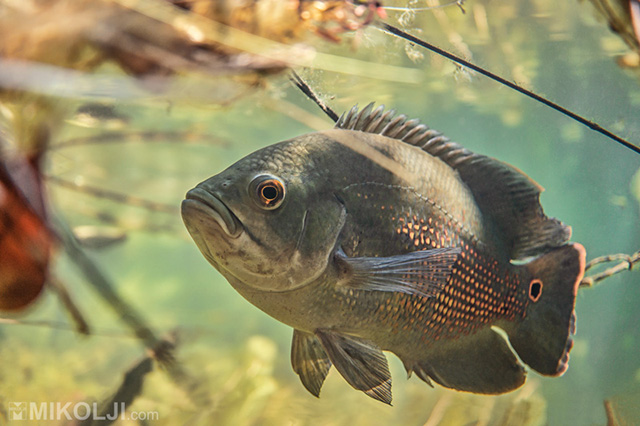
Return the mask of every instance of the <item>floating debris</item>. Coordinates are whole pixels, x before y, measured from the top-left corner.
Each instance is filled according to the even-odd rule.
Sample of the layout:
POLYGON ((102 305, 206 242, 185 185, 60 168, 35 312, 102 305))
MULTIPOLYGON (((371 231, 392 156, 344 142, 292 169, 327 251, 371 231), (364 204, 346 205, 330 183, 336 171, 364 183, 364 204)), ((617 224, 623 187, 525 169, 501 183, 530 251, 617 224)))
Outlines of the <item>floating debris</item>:
POLYGON ((78 226, 73 228, 73 233, 78 242, 84 247, 94 249, 104 249, 124 242, 127 238, 127 234, 121 229, 114 227, 100 226, 87 225, 83 226, 78 226))
POLYGON ((85 104, 79 107, 76 112, 75 117, 67 121, 78 126, 93 128, 98 127, 112 130, 121 129, 127 125, 130 120, 128 116, 122 114, 117 111, 115 105, 111 105, 93 102, 85 104))
POLYGON ((0 253, 0 310, 9 311, 20 311, 32 303, 40 295, 48 276, 49 262, 54 245, 54 236, 48 226, 43 192, 39 169, 39 154, 35 153, 28 157, 15 150, 10 150, 0 133, 0 253))

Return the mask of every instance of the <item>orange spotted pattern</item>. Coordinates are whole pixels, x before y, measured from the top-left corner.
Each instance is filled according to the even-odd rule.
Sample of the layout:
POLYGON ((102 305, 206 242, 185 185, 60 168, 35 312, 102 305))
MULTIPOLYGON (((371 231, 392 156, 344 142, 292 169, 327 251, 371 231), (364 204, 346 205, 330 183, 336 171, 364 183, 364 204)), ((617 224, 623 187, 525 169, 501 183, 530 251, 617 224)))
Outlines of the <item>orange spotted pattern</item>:
POLYGON ((529 285, 522 285, 518 270, 508 263, 501 263, 491 255, 490 249, 476 238, 465 226, 456 220, 437 204, 408 188, 385 186, 372 183, 347 187, 358 202, 349 213, 358 218, 368 218, 350 228, 349 236, 342 244, 348 256, 386 256, 420 250, 448 247, 460 247, 461 253, 453 266, 451 276, 435 297, 425 297, 403 293, 378 293, 374 298, 370 293, 365 297, 351 290, 341 296, 344 310, 352 310, 358 304, 368 304, 368 310, 376 313, 367 320, 374 321, 385 330, 395 334, 409 332, 420 335, 424 343, 468 335, 501 319, 512 321, 524 317, 529 303, 529 285), (423 208, 406 210, 397 207, 404 204, 402 198, 418 197, 423 208), (376 238, 371 238, 370 229, 375 229, 376 238), (400 195, 394 200, 393 192, 400 195))
MULTIPOLYGON (((518 275, 511 273, 508 266, 499 264, 498 261, 481 252, 481 245, 472 238, 462 238, 463 230, 455 221, 445 216, 423 218, 410 213, 404 212, 397 216, 392 216, 392 221, 396 223, 396 233, 400 235, 406 248, 416 250, 446 247, 460 247, 462 251, 452 270, 451 276, 441 292, 436 297, 426 298, 400 293, 387 300, 376 309, 381 321, 387 324, 393 333, 401 330, 420 329, 424 342, 446 338, 454 338, 461 335, 466 335, 499 319, 514 320, 518 316, 524 316, 528 299, 527 293, 523 291, 518 275)), ((390 208, 381 205, 381 209, 390 208)))

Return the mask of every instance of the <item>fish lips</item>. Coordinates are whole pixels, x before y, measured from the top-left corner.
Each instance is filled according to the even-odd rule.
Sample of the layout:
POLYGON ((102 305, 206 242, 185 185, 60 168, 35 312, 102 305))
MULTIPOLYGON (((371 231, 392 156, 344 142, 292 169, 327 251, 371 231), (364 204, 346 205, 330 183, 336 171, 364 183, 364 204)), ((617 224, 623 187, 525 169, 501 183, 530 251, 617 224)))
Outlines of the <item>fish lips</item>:
POLYGON ((197 187, 187 192, 186 196, 181 205, 182 215, 186 222, 191 214, 189 210, 194 210, 199 213, 207 216, 213 218, 229 238, 238 238, 243 231, 243 227, 240 221, 220 199, 208 191, 201 188, 197 187))

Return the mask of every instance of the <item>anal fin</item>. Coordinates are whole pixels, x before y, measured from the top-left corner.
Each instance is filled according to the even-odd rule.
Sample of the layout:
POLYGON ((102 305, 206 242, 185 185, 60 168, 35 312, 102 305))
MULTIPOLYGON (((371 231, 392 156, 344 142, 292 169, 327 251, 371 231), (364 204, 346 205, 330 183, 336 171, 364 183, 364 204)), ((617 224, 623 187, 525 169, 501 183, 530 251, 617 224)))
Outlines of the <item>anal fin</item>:
POLYGON ((403 360, 407 369, 412 371, 430 386, 432 380, 445 387, 457 390, 483 394, 498 394, 511 391, 519 387, 524 383, 526 376, 526 371, 509 346, 506 340, 491 328, 487 327, 472 335, 465 336, 434 347, 423 359, 412 363, 403 360))
POLYGON ((312 394, 318 398, 322 385, 332 365, 330 360, 319 339, 312 334, 294 329, 291 353, 291 361, 293 369, 299 376, 304 387, 312 394))
POLYGON ((354 389, 362 391, 370 397, 390 405, 392 400, 391 387, 391 377, 385 355, 379 348, 371 343, 353 336, 348 336, 329 330, 316 330, 315 334, 319 338, 331 361, 343 377, 354 389))

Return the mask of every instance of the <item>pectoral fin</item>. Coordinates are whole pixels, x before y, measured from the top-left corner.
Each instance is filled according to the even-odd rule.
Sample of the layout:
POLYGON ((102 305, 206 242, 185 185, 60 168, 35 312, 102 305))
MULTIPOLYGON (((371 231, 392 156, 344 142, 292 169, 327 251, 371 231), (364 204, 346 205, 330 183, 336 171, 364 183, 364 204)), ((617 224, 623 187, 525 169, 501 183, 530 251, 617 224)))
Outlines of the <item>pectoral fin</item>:
POLYGON ((339 260, 345 263, 348 273, 344 283, 347 287, 363 290, 394 292, 398 292, 425 297, 432 297, 438 294, 446 283, 451 273, 452 267, 461 252, 460 248, 439 248, 427 250, 416 251, 400 255, 379 258, 373 257, 360 257, 350 258, 342 253, 338 253, 339 260))
POLYGON ((369 396, 375 399, 390 405, 392 397, 391 390, 391 378, 386 358, 382 351, 370 342, 354 337, 344 335, 327 330, 316 330, 316 335, 320 340, 332 363, 348 383, 357 390, 361 390, 369 396))
POLYGON ((323 383, 329 371, 332 364, 318 337, 302 331, 294 329, 292 344, 291 359, 293 369, 299 376, 305 388, 314 396, 318 397, 323 383))

